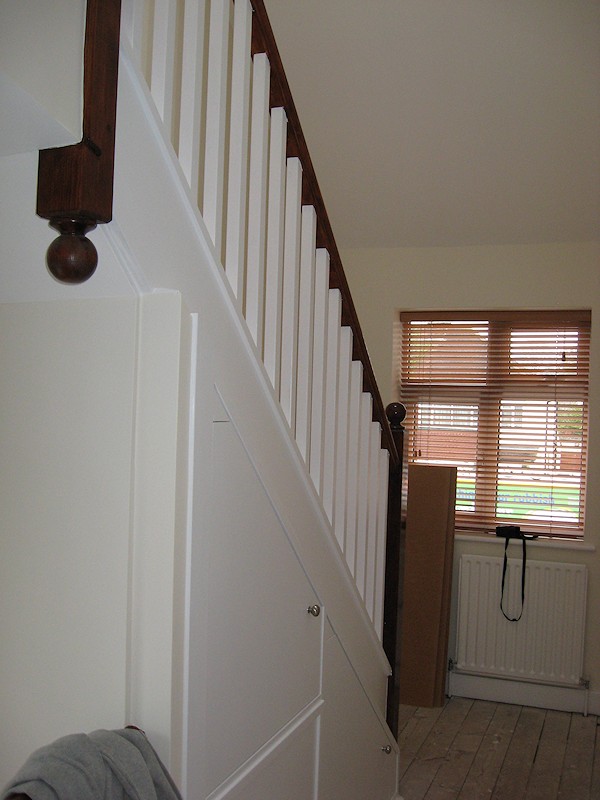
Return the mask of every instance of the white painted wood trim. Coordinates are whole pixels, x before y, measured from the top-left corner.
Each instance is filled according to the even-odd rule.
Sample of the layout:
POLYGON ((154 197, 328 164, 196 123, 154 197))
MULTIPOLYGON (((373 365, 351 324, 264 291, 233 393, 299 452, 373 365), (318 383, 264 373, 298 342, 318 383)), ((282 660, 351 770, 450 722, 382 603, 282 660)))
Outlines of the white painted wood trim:
POLYGON ((325 510, 330 522, 334 523, 335 478, 337 445, 336 433, 337 403, 339 376, 339 361, 341 322, 341 295, 338 289, 330 289, 328 297, 327 343, 327 352, 326 356, 327 368, 325 382, 325 406, 323 476, 322 500, 325 510))
POLYGON ((204 181, 202 214, 219 260, 222 263, 222 234, 224 201, 225 149, 226 115, 227 111, 227 75, 229 35, 230 0, 212 0, 210 10, 207 95, 206 112, 206 134, 204 168, 204 181))
POLYGON ((375 604, 373 623, 381 641, 383 634, 385 583, 387 532, 388 489, 389 485, 389 450, 381 449, 379 453, 379 492, 377 514, 376 577, 375 604))
POLYGON ((381 427, 379 423, 372 421, 370 427, 369 448, 370 446, 369 465, 368 498, 368 519, 365 566, 365 601, 369 615, 374 622, 375 615, 376 593, 378 587, 376 583, 377 545, 378 528, 377 523, 377 514, 378 510, 380 478, 379 473, 379 455, 381 448, 381 427))
POLYGON ((359 446, 360 414, 360 404, 363 391, 363 366, 361 361, 353 361, 351 365, 350 388, 348 415, 348 426, 349 430, 348 443, 348 462, 346 508, 346 527, 345 550, 346 559, 353 575, 355 574, 356 564, 357 519, 358 507, 357 499, 359 486, 358 481, 359 446))
POLYGON ((324 439, 325 403, 325 379, 327 364, 327 341, 329 277, 329 253, 324 249, 317 249, 316 256, 314 322, 313 351, 313 367, 311 415, 310 474, 318 494, 322 496, 323 455, 324 439))
POLYGON ((283 249, 284 245, 283 224, 285 208, 287 118, 282 108, 273 108, 271 113, 269 164, 267 219, 267 236, 265 298, 265 328, 263 361, 276 395, 279 396, 281 381, 281 330, 283 271, 283 249))
POLYGON ((270 64, 265 54, 255 54, 253 62, 249 177, 247 266, 246 281, 245 317, 258 350, 262 355, 263 349, 266 262, 267 191, 268 165, 269 126, 270 121, 269 106, 270 64))
POLYGON ((302 206, 301 221, 300 281, 299 286, 298 329, 296 424, 295 438, 307 467, 310 462, 310 430, 312 391, 315 284, 316 256, 316 240, 317 218, 314 206, 302 206))
POLYGON ((184 9, 180 116, 178 158, 193 196, 199 202, 199 188, 202 182, 203 168, 200 158, 202 135, 205 117, 205 110, 203 106, 204 68, 204 33, 206 21, 206 0, 195 0, 195 2, 186 2, 184 9))
POLYGON ((165 0, 154 7, 152 54, 152 66, 150 86, 155 103, 169 136, 172 136, 173 126, 173 93, 177 4, 175 0, 165 0))
POLYGON ((226 227, 225 270, 234 294, 240 303, 243 303, 246 251, 247 219, 246 220, 249 137, 250 76, 252 64, 250 52, 252 9, 248 0, 236 0, 234 7, 231 92, 229 126, 230 135, 229 147, 226 227))
POLYGON ((298 338, 298 310, 300 259, 302 167, 298 157, 288 158, 287 165, 285 209, 282 316, 281 339, 281 376, 280 401, 292 433, 295 431, 298 338))
MULTIPOLYGON (((597 714, 600 710, 600 704, 594 704, 595 711, 589 708, 589 699, 587 690, 583 688, 550 686, 528 682, 508 680, 462 674, 455 670, 448 673, 448 695, 543 708, 576 713, 586 713, 586 709, 597 714)), ((595 693, 596 698, 600 695, 595 693)))
POLYGON ((350 389, 350 371, 352 356, 352 346, 353 338, 351 328, 343 326, 340 333, 340 346, 338 364, 338 392, 337 401, 335 483, 334 532, 342 550, 346 555, 346 519, 347 503, 348 443, 349 434, 348 421, 348 412, 350 389))
POLYGON ((145 0, 123 0, 122 6, 121 23, 121 28, 122 34, 128 38, 132 52, 136 61, 136 65, 143 73, 142 56, 144 25, 145 16, 147 5, 145 0))
POLYGON ((368 538, 368 513, 369 491, 370 463, 371 451, 370 444, 372 413, 372 396, 364 391, 361 398, 360 416, 359 449, 358 507, 357 526, 357 539, 355 577, 358 589, 364 600, 366 587, 366 569, 368 538))

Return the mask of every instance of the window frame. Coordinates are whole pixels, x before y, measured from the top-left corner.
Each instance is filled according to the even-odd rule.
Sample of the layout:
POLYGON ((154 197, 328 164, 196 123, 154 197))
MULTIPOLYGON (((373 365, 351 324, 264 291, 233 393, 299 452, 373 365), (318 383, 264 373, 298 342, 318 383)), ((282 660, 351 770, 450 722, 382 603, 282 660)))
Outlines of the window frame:
MULTIPOLYGON (((473 466, 475 488, 472 511, 461 509, 457 497, 456 528, 460 533, 485 531, 492 532, 498 524, 511 524, 511 520, 498 513, 499 489, 502 478, 501 439, 502 435, 501 416, 502 402, 519 404, 519 391, 528 396, 541 398, 537 402, 541 405, 553 402, 560 403, 581 403, 582 420, 579 480, 579 519, 573 523, 563 520, 543 520, 543 513, 536 518, 513 523, 520 524, 523 531, 537 536, 581 540, 584 532, 587 479, 587 440, 589 425, 589 383, 591 324, 591 311, 587 309, 551 311, 487 311, 475 310, 445 311, 400 311, 397 322, 399 336, 394 337, 397 398, 407 406, 406 426, 408 442, 408 462, 428 461, 414 450, 417 433, 416 410, 418 402, 429 403, 435 400, 440 404, 464 403, 478 407, 475 460, 473 466), (406 326, 410 323, 464 323, 468 331, 476 323, 485 323, 488 331, 485 360, 484 380, 469 379, 468 370, 457 379, 450 369, 445 380, 439 365, 432 369, 430 382, 416 381, 410 377, 409 354, 406 342, 406 326), (555 370, 551 378, 543 369, 545 357, 541 353, 537 368, 510 369, 515 360, 511 346, 511 336, 528 329, 532 331, 577 330, 577 345, 574 372, 555 370)), ((557 468, 544 467, 540 474, 548 477, 553 489, 557 468)), ((453 458, 448 458, 442 463, 450 463, 453 458)), ((530 343, 524 335, 523 341, 530 343)))

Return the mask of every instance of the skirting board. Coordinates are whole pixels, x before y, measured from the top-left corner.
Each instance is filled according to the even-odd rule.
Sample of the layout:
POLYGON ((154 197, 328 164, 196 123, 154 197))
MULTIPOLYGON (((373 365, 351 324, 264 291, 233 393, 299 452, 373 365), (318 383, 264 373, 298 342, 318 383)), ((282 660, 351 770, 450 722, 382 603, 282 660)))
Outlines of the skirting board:
POLYGON ((586 714, 600 714, 600 692, 590 692, 586 688, 550 686, 526 682, 463 674, 452 670, 448 675, 448 695, 478 699, 586 714))

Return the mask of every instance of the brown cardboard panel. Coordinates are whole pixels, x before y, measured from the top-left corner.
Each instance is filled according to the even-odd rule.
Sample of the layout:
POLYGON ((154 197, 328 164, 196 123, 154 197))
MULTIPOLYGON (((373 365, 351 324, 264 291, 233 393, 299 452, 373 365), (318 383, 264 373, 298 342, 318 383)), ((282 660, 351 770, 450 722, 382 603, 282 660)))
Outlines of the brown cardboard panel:
POLYGON ((400 670, 400 698, 402 703, 429 707, 442 705, 444 701, 447 659, 454 534, 454 512, 456 488, 456 468, 411 464, 408 471, 408 491, 402 639, 400 670))

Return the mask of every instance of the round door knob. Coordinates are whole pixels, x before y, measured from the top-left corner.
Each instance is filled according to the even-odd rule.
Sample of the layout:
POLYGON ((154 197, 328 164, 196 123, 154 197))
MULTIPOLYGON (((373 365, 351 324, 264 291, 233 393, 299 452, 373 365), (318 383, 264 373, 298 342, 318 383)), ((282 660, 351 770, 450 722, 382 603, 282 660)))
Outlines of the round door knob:
POLYGON ((321 609, 319 605, 315 604, 313 605, 309 606, 307 610, 309 614, 310 614, 315 617, 319 617, 321 609))
POLYGON ((388 745, 381 747, 381 749, 384 753, 389 754, 391 754, 392 750, 391 746, 388 743, 388 745))

